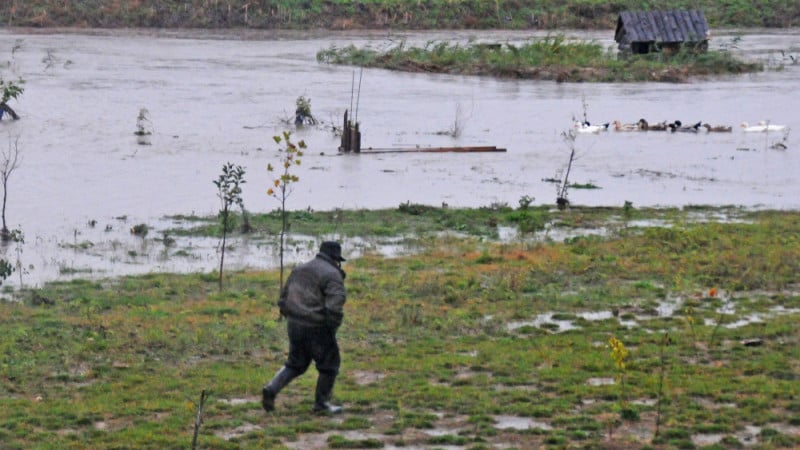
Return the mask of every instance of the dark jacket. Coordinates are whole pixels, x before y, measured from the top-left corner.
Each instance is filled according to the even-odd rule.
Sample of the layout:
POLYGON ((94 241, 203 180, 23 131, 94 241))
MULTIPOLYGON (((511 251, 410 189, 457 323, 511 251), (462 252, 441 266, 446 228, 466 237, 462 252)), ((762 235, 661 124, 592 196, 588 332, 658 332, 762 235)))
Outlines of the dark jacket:
POLYGON ((279 304, 282 313, 291 321, 310 326, 326 326, 334 329, 340 327, 343 317, 343 307, 346 301, 346 291, 344 285, 344 273, 334 261, 326 254, 318 253, 314 259, 294 268, 289 276, 281 293, 279 304))

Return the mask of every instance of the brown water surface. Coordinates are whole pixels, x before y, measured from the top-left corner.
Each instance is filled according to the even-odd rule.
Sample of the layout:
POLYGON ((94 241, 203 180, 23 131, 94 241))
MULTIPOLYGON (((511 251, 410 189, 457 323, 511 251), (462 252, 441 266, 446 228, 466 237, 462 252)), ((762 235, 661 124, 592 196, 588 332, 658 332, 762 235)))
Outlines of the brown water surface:
MULTIPOLYGON (((627 200, 635 207, 703 204, 796 209, 800 204, 800 153, 794 133, 746 134, 738 128, 739 123, 766 120, 800 130, 800 64, 793 65, 789 55, 800 60, 800 29, 715 32, 712 49, 733 43, 734 36, 743 36, 733 51, 746 59, 763 61, 770 68, 763 73, 681 83, 586 83, 576 84, 365 70, 316 63, 315 52, 331 45, 370 45, 380 49, 405 39, 410 45, 440 39, 520 42, 535 35, 531 32, 323 33, 92 31, 81 32, 2 29, 0 33, 0 66, 4 79, 25 78, 25 95, 11 104, 22 117, 20 121, 0 121, 0 139, 18 144, 23 160, 9 180, 7 218, 9 227, 24 231, 25 244, 5 246, 6 259, 20 262, 24 285, 86 273, 108 275, 156 270, 213 270, 218 261, 213 243, 195 239, 191 257, 175 260, 156 243, 130 236, 127 229, 138 223, 158 224, 161 217, 174 214, 213 215, 220 207, 213 182, 226 162, 242 165, 247 170, 243 196, 246 208, 256 212, 274 210, 279 204, 265 193, 272 176, 265 169, 280 156, 271 137, 285 130, 299 94, 311 99, 313 113, 328 125, 339 124, 344 110, 352 107, 362 128, 362 148, 493 145, 507 149, 506 153, 425 153, 337 156, 338 139, 326 126, 292 130, 309 146, 288 204, 290 209, 376 208, 395 207, 405 201, 435 205, 480 206, 503 202, 515 207, 522 196, 533 196, 536 204, 554 204, 556 186, 542 179, 559 177, 566 166, 570 149, 561 136, 585 110, 592 123, 676 120, 734 126, 733 133, 612 132, 578 136, 570 181, 601 188, 569 190, 572 204, 621 206, 627 200), (154 132, 148 145, 139 145, 134 133, 140 108, 147 108, 154 132), (458 121, 463 131, 457 139, 443 134, 458 121), (778 141, 789 147, 785 151, 769 148, 778 141)), ((253 247, 231 256, 231 266, 266 266, 275 260, 253 247)), ((613 46, 610 32, 566 33, 613 46)), ((18 271, 7 284, 20 284, 18 271)))

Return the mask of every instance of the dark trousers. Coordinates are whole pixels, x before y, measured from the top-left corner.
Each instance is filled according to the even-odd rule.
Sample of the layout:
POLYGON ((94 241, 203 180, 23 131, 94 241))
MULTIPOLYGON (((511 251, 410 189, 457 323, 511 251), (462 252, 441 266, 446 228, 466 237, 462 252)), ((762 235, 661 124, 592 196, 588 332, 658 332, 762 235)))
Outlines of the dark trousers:
POLYGON ((336 330, 323 326, 316 327, 299 324, 289 319, 287 327, 289 342, 289 355, 285 366, 301 374, 305 372, 313 360, 317 369, 320 374, 330 375, 334 377, 338 374, 341 362, 339 347, 336 337, 336 330))

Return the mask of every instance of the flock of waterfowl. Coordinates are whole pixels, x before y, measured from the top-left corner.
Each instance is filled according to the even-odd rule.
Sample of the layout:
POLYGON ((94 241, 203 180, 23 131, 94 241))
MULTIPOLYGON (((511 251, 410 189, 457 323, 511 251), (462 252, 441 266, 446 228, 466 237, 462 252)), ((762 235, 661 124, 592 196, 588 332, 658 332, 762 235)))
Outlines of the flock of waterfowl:
MULTIPOLYGON (((650 123, 644 119, 640 119, 637 123, 623 123, 618 120, 612 122, 599 125, 593 125, 587 121, 581 122, 576 120, 573 125, 574 130, 579 133, 598 133, 612 129, 615 131, 659 131, 680 132, 697 133, 702 131, 709 132, 732 132, 734 127, 727 125, 711 125, 701 121, 691 125, 684 125, 679 119, 673 122, 669 122, 664 121, 656 123, 650 123)), ((740 128, 745 132, 780 132, 789 130, 785 125, 772 124, 767 121, 761 121, 754 125, 751 125, 746 122, 741 123, 740 128)))

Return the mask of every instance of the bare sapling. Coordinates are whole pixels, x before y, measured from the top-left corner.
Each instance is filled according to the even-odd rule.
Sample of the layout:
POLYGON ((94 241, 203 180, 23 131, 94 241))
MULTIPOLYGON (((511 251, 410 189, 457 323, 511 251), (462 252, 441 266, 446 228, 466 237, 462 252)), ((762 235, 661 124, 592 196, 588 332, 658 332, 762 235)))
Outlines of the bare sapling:
POLYGON ((450 130, 450 135, 454 138, 459 138, 462 134, 468 117, 465 115, 460 103, 457 103, 455 109, 455 115, 453 124, 450 130))
POLYGON ((223 284, 223 272, 227 235, 232 228, 232 213, 231 208, 235 205, 239 205, 243 210, 243 201, 241 196, 242 192, 241 185, 245 183, 244 177, 245 171, 241 166, 228 162, 222 167, 222 172, 217 180, 213 181, 218 190, 218 194, 221 204, 219 215, 222 228, 221 248, 221 252, 219 272, 219 289, 222 290, 223 284))
POLYGON ((568 195, 569 177, 572 165, 575 158, 576 151, 575 144, 577 134, 572 130, 570 130, 562 133, 564 140, 567 144, 570 151, 570 157, 561 183, 558 189, 557 198, 556 202, 558 207, 562 209, 567 207, 569 204, 568 195))
POLYGON ((654 439, 659 438, 660 427, 662 420, 662 402, 664 395, 664 390, 665 378, 667 370, 668 360, 666 351, 666 347, 670 344, 670 339, 668 333, 665 332, 661 340, 659 347, 659 358, 660 362, 659 369, 659 375, 656 408, 656 414, 654 435, 654 439))
POLYGON ((8 229, 6 219, 6 210, 8 195, 8 187, 11 174, 18 168, 21 163, 20 151, 18 143, 19 137, 9 140, 8 148, 0 154, 0 182, 2 182, 3 191, 2 208, 2 229, 0 229, 0 240, 7 242, 13 238, 13 233, 8 229))
POLYGON ((197 442, 201 425, 203 421, 203 412, 204 408, 208 395, 207 391, 204 388, 201 392, 200 403, 199 401, 197 413, 195 419, 193 430, 193 435, 191 449, 193 450, 197 449, 197 442))

